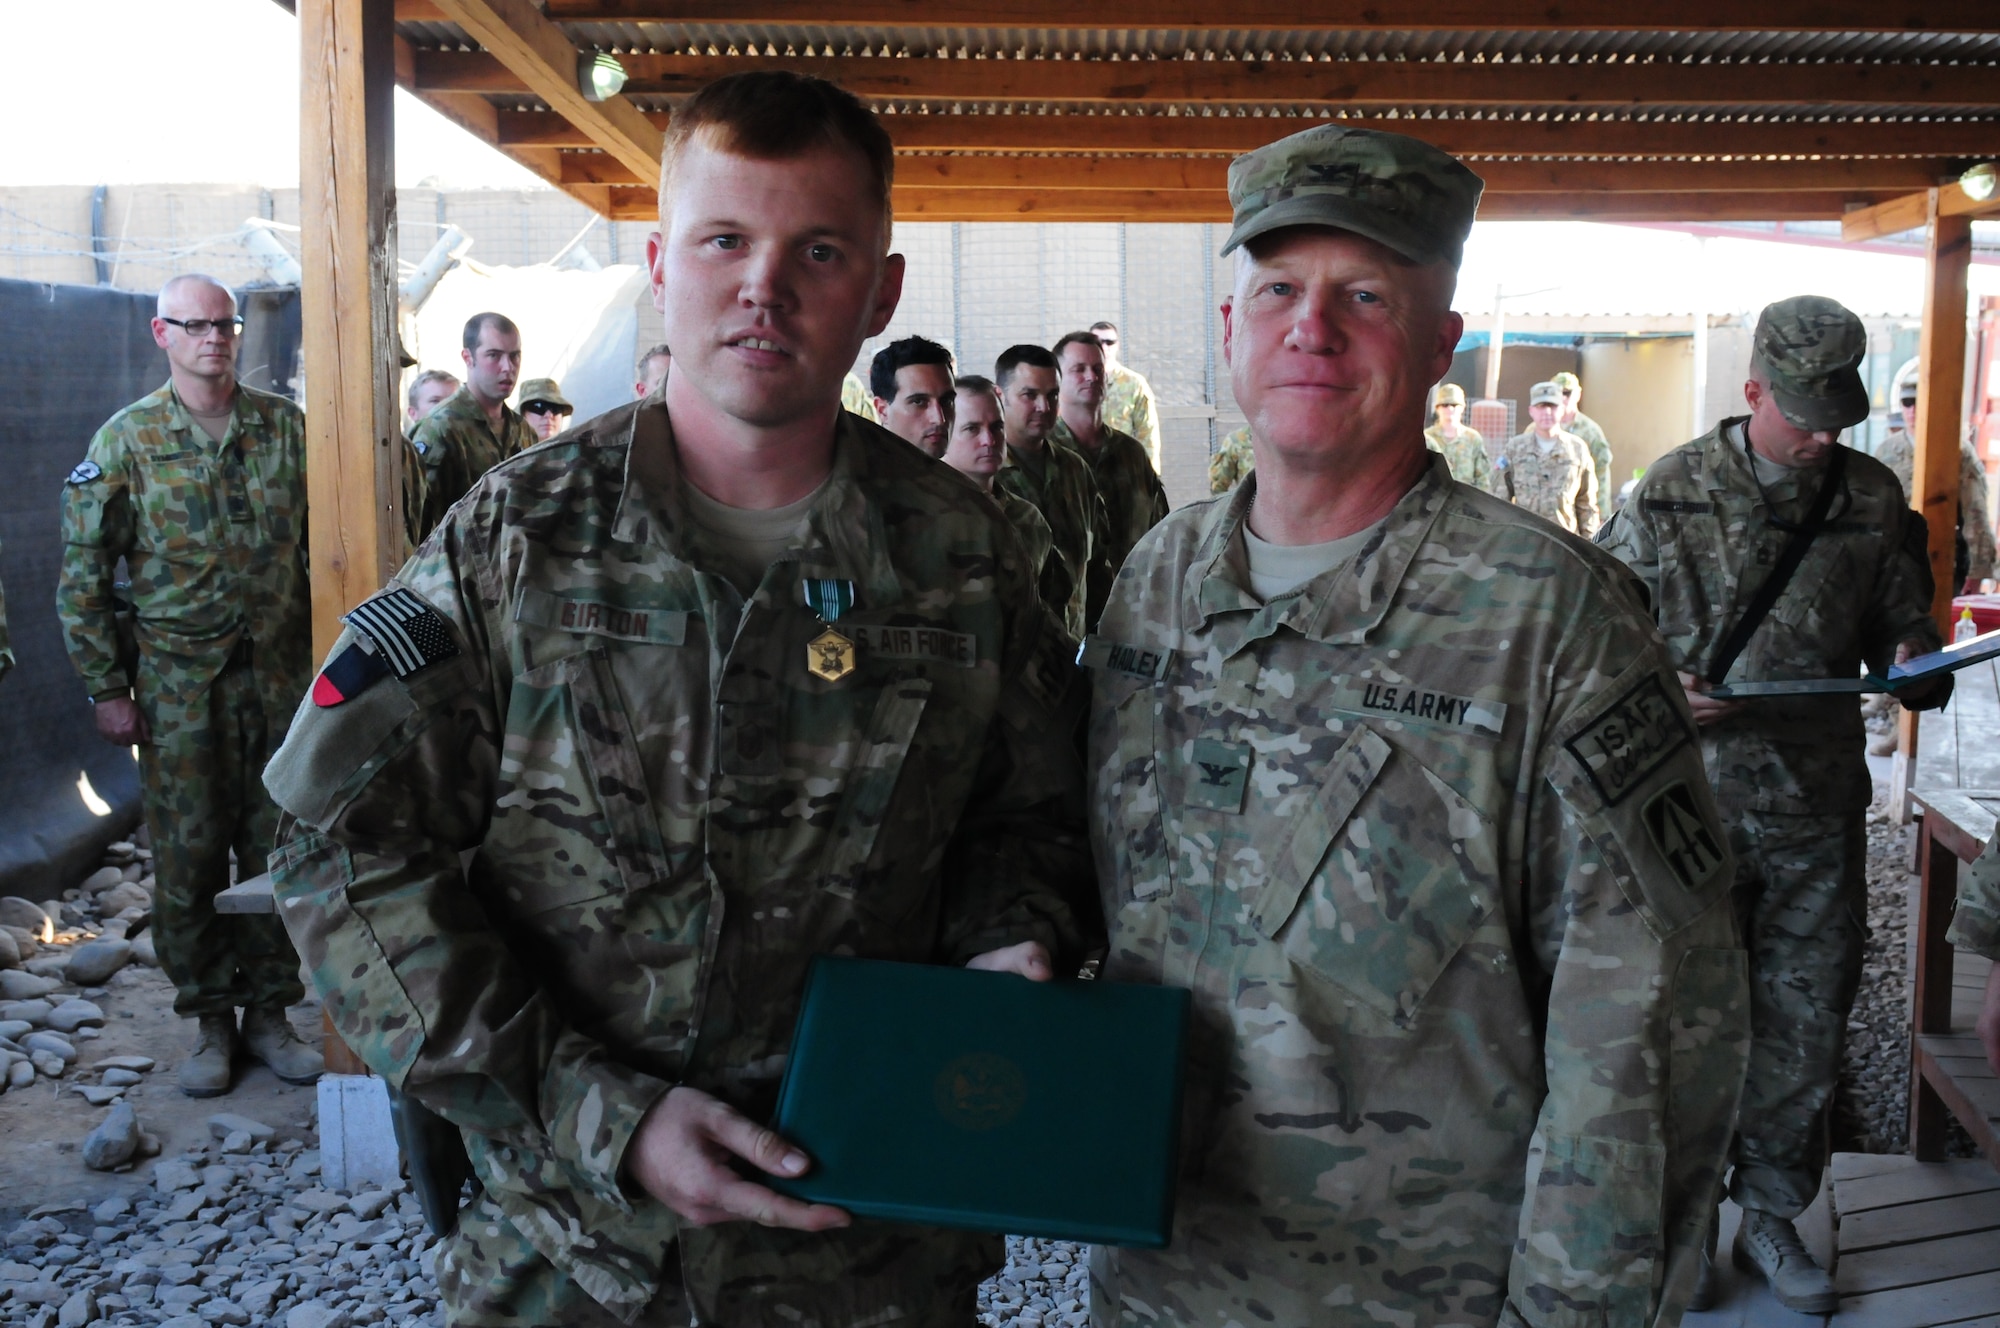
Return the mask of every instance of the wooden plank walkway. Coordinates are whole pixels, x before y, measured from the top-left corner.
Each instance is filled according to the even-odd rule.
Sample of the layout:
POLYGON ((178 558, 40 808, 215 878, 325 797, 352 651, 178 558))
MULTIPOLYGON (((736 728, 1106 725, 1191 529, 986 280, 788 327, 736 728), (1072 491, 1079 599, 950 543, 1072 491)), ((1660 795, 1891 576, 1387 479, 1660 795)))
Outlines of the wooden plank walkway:
POLYGON ((1976 1324, 2000 1328, 2000 1171, 1983 1159, 1927 1164, 1902 1155, 1835 1154, 1831 1171, 1838 1252, 1835 1279, 1843 1300, 1830 1328, 1975 1328, 1976 1324))

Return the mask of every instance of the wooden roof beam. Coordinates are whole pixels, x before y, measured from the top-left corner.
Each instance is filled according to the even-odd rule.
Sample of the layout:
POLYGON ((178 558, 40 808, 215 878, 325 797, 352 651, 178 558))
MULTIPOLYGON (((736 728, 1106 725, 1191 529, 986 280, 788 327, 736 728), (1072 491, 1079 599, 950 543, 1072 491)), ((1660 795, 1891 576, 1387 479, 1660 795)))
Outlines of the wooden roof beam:
MULTIPOLYGON (((1470 161, 1494 194, 1694 191, 1699 193, 1858 190, 1878 192, 1931 187, 1943 174, 1940 163, 1902 159, 1831 160, 1804 162, 1470 161)), ((895 163, 898 187, 1001 190, 1031 192, 1089 190, 1226 191, 1227 158, 966 156, 899 154, 895 163)), ((642 183, 603 154, 565 153, 560 176, 564 184, 632 185, 642 183)))
MULTIPOLYGON (((1842 215, 1842 240, 1853 243, 1924 228, 1929 223, 1929 199, 1927 191, 1914 193, 1842 215)), ((1984 201, 1973 200, 1958 183, 1951 183, 1938 190, 1938 216, 2000 216, 2000 193, 1984 201)))
MULTIPOLYGON (((622 94, 596 103, 585 98, 577 83, 578 51, 566 35, 528 0, 435 0, 436 6, 485 50, 477 56, 499 67, 516 83, 582 130, 599 147, 644 181, 657 185, 663 134, 622 94)), ((425 60, 436 53, 419 52, 413 73, 419 90, 450 91, 425 84, 425 60)))
MULTIPOLYGON (((1341 124, 1411 134, 1457 154, 1580 156, 1649 156, 1694 154, 1976 157, 2000 156, 2000 121, 1868 122, 1707 122, 1701 121, 1432 119, 1349 117, 1341 124)), ((885 115, 882 120, 900 151, 1222 152, 1239 154, 1322 121, 1298 117, 1119 115, 885 115)), ((502 145, 589 147, 589 138, 552 111, 498 111, 498 132, 502 145)), ((663 130, 670 115, 653 111, 647 118, 663 130)))
MULTIPOLYGON (((1305 27, 1372 31, 1427 30, 1645 30, 1660 26, 1662 14, 1624 0, 1422 0, 1385 7, 1376 0, 1329 0, 1306 9, 1294 0, 1241 0, 1222 6, 1202 0, 1102 0, 1090 6, 1051 6, 1043 0, 968 0, 952 10, 948 20, 957 27, 1098 29, 1289 30, 1305 27)), ((1791 0, 1751 7, 1734 0, 1684 0, 1668 18, 1676 31, 1831 31, 1835 32, 1994 31, 2000 17, 1988 0, 1943 0, 1872 5, 1865 0, 1791 0)), ((930 0, 548 0, 548 14, 560 21, 934 27, 941 18, 930 0)))

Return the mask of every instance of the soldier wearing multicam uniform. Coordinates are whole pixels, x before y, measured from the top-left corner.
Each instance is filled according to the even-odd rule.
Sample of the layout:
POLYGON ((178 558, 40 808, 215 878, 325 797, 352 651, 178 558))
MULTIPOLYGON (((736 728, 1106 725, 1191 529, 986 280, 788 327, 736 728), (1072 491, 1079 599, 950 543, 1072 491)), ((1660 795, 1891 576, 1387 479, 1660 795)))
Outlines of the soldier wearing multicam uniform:
POLYGON ((1139 440, 1101 420, 1104 393, 1104 355, 1094 333, 1078 332, 1062 336, 1051 350, 1058 362, 1060 382, 1060 415, 1050 435, 1051 443, 1071 448, 1088 463, 1105 515, 1107 541, 1087 594, 1086 625, 1094 623, 1108 595, 1112 578, 1138 540, 1168 514, 1169 506, 1163 483, 1139 440))
POLYGON ((1052 532, 1053 546, 1040 582, 1042 597, 1073 637, 1080 639, 1087 629, 1090 586, 1107 582, 1110 572, 1102 567, 1110 541, 1109 520, 1089 462, 1072 447, 1050 438, 1059 420, 1060 377, 1055 357, 1042 347, 1022 343, 1003 351, 996 361, 995 380, 1000 391, 1008 446, 1006 463, 995 478, 995 489, 1030 502, 1043 516, 1052 532))
POLYGON ((941 460, 965 476, 992 498, 1025 546, 1030 569, 1039 583, 1053 548, 1053 535, 1046 520, 1031 502, 997 487, 994 480, 1006 460, 1005 431, 997 385, 982 375, 964 375, 955 380, 952 427, 941 460))
MULTIPOLYGON (((1645 581, 1667 646, 1701 725, 1704 756, 1737 862, 1734 895, 1751 957, 1754 1040, 1734 1156, 1731 1195, 1746 1212, 1734 1254, 1739 1265, 1761 1271, 1781 1302, 1802 1313, 1827 1314, 1839 1307, 1832 1281, 1813 1263, 1791 1224, 1818 1192, 1824 1155, 1824 1118, 1861 969, 1866 857, 1863 816, 1871 797, 1861 714, 1853 695, 1790 695, 1725 703, 1704 694, 1712 683, 1856 677, 1863 666, 1885 671, 1894 659, 1938 647, 1923 527, 1885 466, 1838 445, 1839 431, 1867 417, 1869 400, 1855 367, 1867 349, 1862 322, 1832 300, 1807 296, 1770 305, 1758 320, 1746 398, 1752 410, 1654 462, 1598 540, 1645 581), (1828 485, 1828 508, 1790 579, 1731 665, 1724 657, 1757 594, 1828 485)), ((1918 709, 1944 703, 1949 680, 1903 700, 1918 709)))
POLYGON ((310 677, 303 414, 289 401, 239 384, 234 366, 240 326, 232 294, 209 278, 183 275, 163 287, 153 330, 172 367, 168 384, 113 416, 97 433, 61 493, 63 552, 56 602, 70 656, 94 703, 99 734, 120 746, 136 744, 157 880, 153 930, 162 967, 175 986, 175 1011, 199 1022, 195 1049, 179 1071, 182 1091, 201 1098, 228 1092, 238 1045, 291 1082, 311 1082, 322 1069, 319 1053, 295 1037, 284 1012, 302 997, 297 957, 276 918, 217 914, 212 901, 230 882, 230 853, 242 878, 260 874, 274 839, 278 811, 257 781, 310 677), (113 580, 121 558, 128 568, 137 635, 136 659, 124 656, 114 615, 113 580), (236 1008, 245 1010, 239 1044, 236 1008))
POLYGON ((1584 443, 1592 461, 1597 483, 1597 497, 1600 513, 1607 512, 1615 505, 1615 490, 1612 483, 1611 470, 1613 460, 1610 445, 1601 427, 1589 416, 1579 410, 1582 388, 1578 375, 1564 370, 1554 375, 1552 380, 1561 395, 1557 424, 1563 430, 1575 436, 1584 443))
POLYGON ((1093 840, 1112 933, 1105 977, 1193 988, 1181 1190, 1173 1245, 1160 1253, 1099 1247, 1093 1254, 1093 1324, 1671 1324, 1694 1281, 1740 1080, 1746 1018, 1743 958, 1726 896, 1730 870, 1686 709, 1635 582, 1612 558, 1450 478, 1419 441, 1424 398, 1461 334, 1449 297, 1480 184, 1460 163, 1414 139, 1325 125, 1236 160, 1228 176, 1243 260, 1224 316, 1233 385, 1258 437, 1259 468, 1227 498, 1176 511, 1134 550, 1082 662, 1096 671, 1091 741, 1093 840), (1310 384, 1368 382, 1366 411, 1310 384))
POLYGON ((893 314, 903 265, 887 249, 891 143, 864 106, 821 81, 773 71, 719 80, 677 109, 664 154, 662 230, 648 242, 654 293, 677 353, 663 389, 500 466, 477 485, 388 591, 356 610, 267 778, 296 821, 278 857, 277 894, 342 1035, 385 1079, 462 1128, 480 1186, 439 1257, 439 1287, 452 1325, 972 1323, 977 1283, 1000 1266, 999 1237, 864 1222, 778 1196, 725 1166, 732 1153, 771 1174, 799 1175, 808 1160, 756 1123, 772 1109, 808 963, 820 952, 999 968, 1047 978, 1096 935, 1081 820, 1081 773, 1070 739, 1084 699, 1070 652, 992 504, 938 464, 836 405, 841 371, 893 314), (731 217, 733 246, 713 244, 713 218, 731 217))
POLYGON ((485 311, 470 318, 464 327, 462 357, 468 373, 462 386, 421 420, 410 435, 413 448, 418 452, 424 472, 422 534, 426 536, 474 482, 493 466, 538 442, 534 429, 505 402, 516 386, 520 367, 520 335, 516 326, 502 315, 485 311))
POLYGON ((1122 335, 1116 325, 1107 321, 1091 324, 1090 333, 1097 337, 1104 354, 1107 379, 1101 417, 1106 425, 1140 441, 1156 474, 1160 470, 1162 446, 1157 399, 1148 379, 1122 362, 1122 335))
POLYGON ((1465 405, 1464 390, 1456 384, 1446 383, 1437 388, 1434 409, 1434 423, 1424 431, 1427 447, 1445 457, 1453 479, 1483 490, 1491 490, 1492 470, 1483 434, 1459 421, 1465 405))
MULTIPOLYGON (((1957 527, 1959 544, 1956 572, 1963 594, 1979 593, 1980 583, 1993 576, 1996 558, 1995 531, 1989 516, 1989 485, 1986 468, 1969 440, 1960 440, 1960 495, 1957 527)), ((1916 398, 1912 384, 1900 399, 1902 423, 1890 430, 1875 456, 1895 474, 1906 496, 1914 504, 1914 441, 1906 422, 1914 418, 1916 398)))
POLYGON ((1570 531, 1588 538, 1597 531, 1600 513, 1596 478, 1589 453, 1581 440, 1553 425, 1560 398, 1552 382, 1534 384, 1531 395, 1532 426, 1503 444, 1493 465, 1489 490, 1570 531))
POLYGON ((1255 462, 1250 430, 1247 425, 1230 433, 1218 445, 1210 460, 1209 475, 1212 495, 1219 495, 1232 489, 1253 471, 1255 462))

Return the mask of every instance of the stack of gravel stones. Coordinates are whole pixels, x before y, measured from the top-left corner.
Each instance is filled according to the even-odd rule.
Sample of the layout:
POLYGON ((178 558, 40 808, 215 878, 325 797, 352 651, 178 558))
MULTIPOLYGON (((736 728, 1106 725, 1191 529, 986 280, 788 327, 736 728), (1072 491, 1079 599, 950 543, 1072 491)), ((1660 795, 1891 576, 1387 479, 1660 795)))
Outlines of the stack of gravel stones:
POLYGON ((982 1284, 977 1295, 978 1322, 986 1328, 1084 1328, 1088 1323, 1088 1246, 1069 1242, 1012 1236, 1007 1238, 1007 1266, 999 1275, 982 1284))
POLYGON ((380 1324, 403 1328, 440 1323, 432 1274, 435 1250, 414 1197, 401 1186, 347 1193, 318 1185, 319 1153, 295 1140, 254 1139, 245 1153, 224 1151, 238 1140, 155 1163, 152 1187, 131 1200, 113 1197, 91 1208, 46 1206, 0 1235, 0 1324, 30 1328, 78 1328, 91 1324, 209 1328, 281 1325, 285 1328, 350 1328, 380 1324))

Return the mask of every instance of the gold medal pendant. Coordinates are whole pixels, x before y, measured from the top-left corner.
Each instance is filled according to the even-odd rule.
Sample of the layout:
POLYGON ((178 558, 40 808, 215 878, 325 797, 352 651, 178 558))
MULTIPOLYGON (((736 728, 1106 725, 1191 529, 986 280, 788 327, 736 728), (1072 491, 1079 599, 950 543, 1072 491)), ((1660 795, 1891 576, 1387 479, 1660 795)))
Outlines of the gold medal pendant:
POLYGON ((807 648, 807 667, 810 674, 830 682, 838 681, 854 671, 857 662, 854 643, 830 627, 808 642, 807 648))

